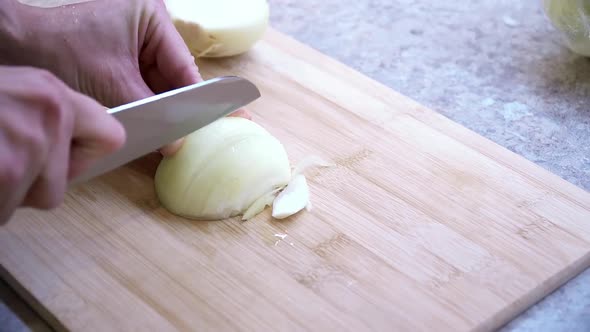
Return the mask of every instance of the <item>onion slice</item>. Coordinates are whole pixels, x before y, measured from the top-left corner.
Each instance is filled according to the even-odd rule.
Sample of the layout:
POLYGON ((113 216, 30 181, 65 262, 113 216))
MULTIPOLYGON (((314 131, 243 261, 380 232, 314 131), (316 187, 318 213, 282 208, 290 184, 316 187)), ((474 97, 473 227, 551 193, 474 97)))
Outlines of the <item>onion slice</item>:
POLYGON ((310 205, 310 201, 309 188, 304 175, 300 174, 294 176, 285 189, 274 199, 272 211, 272 217, 276 219, 283 219, 295 214, 310 205))

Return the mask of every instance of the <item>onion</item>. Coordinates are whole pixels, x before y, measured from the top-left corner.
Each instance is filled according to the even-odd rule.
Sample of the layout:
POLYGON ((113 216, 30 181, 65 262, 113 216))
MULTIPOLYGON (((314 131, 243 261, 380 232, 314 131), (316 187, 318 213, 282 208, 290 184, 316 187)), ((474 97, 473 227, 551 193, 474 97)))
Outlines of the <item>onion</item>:
POLYGON ((585 56, 590 56, 590 3, 586 0, 543 0, 544 9, 551 22, 558 31, 562 34, 567 45, 574 53, 585 56))
POLYGON ((269 18, 269 6, 266 0, 166 0, 165 4, 176 28, 195 57, 222 57, 231 56, 243 53, 250 49, 262 36, 268 26, 269 18))
POLYGON ((293 177, 293 178, 286 188, 280 193, 273 203, 272 217, 278 219, 283 219, 296 213, 309 205, 309 189, 305 177, 300 174, 293 177))
POLYGON ((155 177, 155 188, 160 201, 166 209, 175 214, 192 219, 211 220, 218 220, 241 215, 243 220, 248 220, 259 214, 266 206, 273 205, 273 217, 283 219, 311 206, 309 202, 309 189, 303 173, 304 169, 317 164, 323 164, 317 157, 302 161, 301 166, 295 168, 296 173, 292 173, 288 157, 283 145, 273 136, 261 126, 249 120, 238 117, 225 117, 187 136, 183 145, 177 153, 162 160, 158 167, 155 177))

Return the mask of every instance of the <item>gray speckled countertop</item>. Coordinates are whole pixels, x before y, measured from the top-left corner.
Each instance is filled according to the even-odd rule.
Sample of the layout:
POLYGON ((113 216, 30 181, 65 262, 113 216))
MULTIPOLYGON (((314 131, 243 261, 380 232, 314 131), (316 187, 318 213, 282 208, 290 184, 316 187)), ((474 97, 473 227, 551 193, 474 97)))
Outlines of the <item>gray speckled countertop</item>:
MULTIPOLYGON (((542 12, 539 0, 475 0, 471 1, 385 0, 270 0, 272 11, 271 21, 274 27, 408 96, 585 189, 590 189, 590 60, 574 55, 563 46, 557 32, 549 25, 542 12)), ((502 331, 590 331, 590 269, 543 300, 505 327, 502 331)), ((36 317, 20 303, 4 284, 0 283, 0 330, 21 331, 42 330, 36 317)))

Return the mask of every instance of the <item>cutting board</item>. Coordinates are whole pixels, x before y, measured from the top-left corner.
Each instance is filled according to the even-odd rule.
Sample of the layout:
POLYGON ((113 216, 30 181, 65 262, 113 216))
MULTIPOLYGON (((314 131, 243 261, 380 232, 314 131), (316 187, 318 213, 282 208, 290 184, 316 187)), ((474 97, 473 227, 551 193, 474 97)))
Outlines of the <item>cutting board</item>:
POLYGON ((335 166, 312 171, 308 176, 313 209, 282 221, 272 220, 269 209, 247 223, 236 219, 206 222, 191 221, 169 214, 159 203, 153 189, 153 178, 160 156, 151 154, 70 191, 62 207, 50 212, 19 210, 10 223, 0 229, 0 261, 3 276, 55 329, 79 331, 185 330, 310 331, 451 331, 488 330, 497 328, 590 265, 590 194, 509 151, 351 69, 272 29, 249 53, 235 58, 198 61, 204 76, 239 75, 251 80, 261 89, 262 97, 249 106, 257 121, 283 142, 294 164, 312 154, 331 161, 335 166))

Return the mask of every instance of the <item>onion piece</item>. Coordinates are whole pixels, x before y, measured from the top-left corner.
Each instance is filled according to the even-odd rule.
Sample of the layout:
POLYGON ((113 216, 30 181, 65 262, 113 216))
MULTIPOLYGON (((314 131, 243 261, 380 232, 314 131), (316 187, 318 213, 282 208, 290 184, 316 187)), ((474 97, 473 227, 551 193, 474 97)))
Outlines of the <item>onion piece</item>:
POLYGON ((242 220, 246 221, 254 217, 264 210, 267 206, 272 205, 280 190, 280 188, 272 191, 264 195, 259 198, 243 213, 242 220))
POLYGON ((283 219, 295 214, 310 205, 309 188, 305 176, 301 174, 294 176, 285 189, 274 199, 272 211, 272 217, 278 219, 283 219))
POLYGON ((267 0, 165 0, 166 8, 172 19, 177 30, 192 53, 196 57, 223 57, 232 56, 246 52, 262 37, 269 23, 269 6, 267 0))

